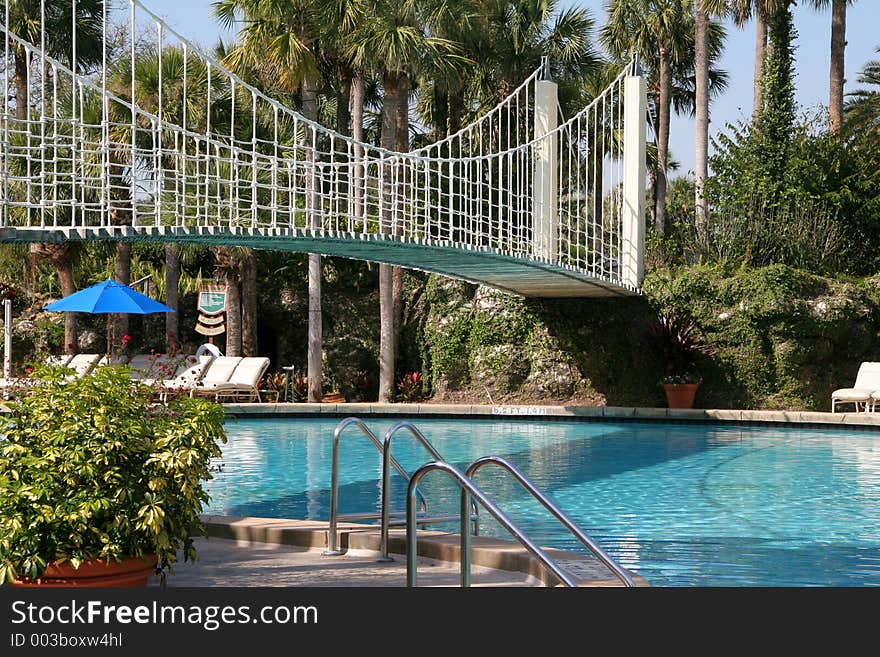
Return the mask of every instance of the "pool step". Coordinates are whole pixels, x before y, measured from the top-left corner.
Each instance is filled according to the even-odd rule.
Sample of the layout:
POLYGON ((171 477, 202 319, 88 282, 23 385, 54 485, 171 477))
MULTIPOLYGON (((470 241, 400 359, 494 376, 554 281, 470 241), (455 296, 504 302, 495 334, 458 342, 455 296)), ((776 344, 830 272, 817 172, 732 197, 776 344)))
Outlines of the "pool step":
MULTIPOLYGON (((418 514, 416 525, 421 525, 436 524, 448 522, 459 522, 459 515, 431 516, 427 516, 423 514, 418 514)), ((346 522, 360 522, 366 520, 376 520, 381 518, 381 514, 374 512, 366 512, 362 513, 340 514, 338 520, 346 522)), ((391 512, 389 526, 396 527, 406 526, 406 514, 402 511, 397 512, 391 512)), ((471 520, 476 520, 478 516, 472 516, 471 520)))
MULTIPOLYGON (((202 515, 201 519, 209 536, 248 542, 265 543, 324 549, 328 544, 328 523, 323 521, 289 520, 267 518, 202 515)), ((516 571, 528 574, 550 585, 555 583, 544 567, 518 543, 484 536, 473 536, 471 545, 473 565, 501 570, 516 571)), ((546 547, 547 552, 577 577, 579 587, 615 587, 621 584, 605 566, 591 556, 546 547)), ((460 557, 459 535, 435 531, 419 530, 418 556, 449 562, 458 562, 460 557)), ((338 525, 338 544, 346 550, 366 550, 379 553, 381 536, 378 526, 345 522, 338 525)), ((404 529, 395 529, 390 534, 390 552, 395 555, 405 554, 406 545, 404 529)), ((638 587, 650 586, 649 582, 639 575, 633 575, 638 587)))

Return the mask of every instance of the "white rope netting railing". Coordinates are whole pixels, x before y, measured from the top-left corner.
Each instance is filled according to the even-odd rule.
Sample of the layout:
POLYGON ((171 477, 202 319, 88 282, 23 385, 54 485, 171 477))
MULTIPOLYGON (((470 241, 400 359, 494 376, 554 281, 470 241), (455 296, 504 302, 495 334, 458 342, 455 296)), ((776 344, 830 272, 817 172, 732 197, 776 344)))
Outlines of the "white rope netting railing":
POLYGON ((309 120, 250 85, 169 26, 137 0, 113 7, 108 1, 99 19, 98 56, 85 57, 86 36, 78 33, 75 0, 66 11, 71 31, 64 42, 47 31, 61 3, 39 0, 40 16, 30 16, 29 40, 14 33, 15 17, 10 1, 2 0, 3 95, 0 111, 0 209, 2 226, 26 228, 140 226, 303 230, 315 235, 362 240, 379 234, 406 241, 538 260, 615 284, 620 282, 622 150, 622 86, 625 72, 585 109, 546 134, 535 135, 537 90, 544 68, 537 70, 496 107, 469 126, 442 140, 408 153, 391 152, 347 137, 309 120), (535 176, 547 175, 547 165, 539 166, 540 152, 552 139, 557 206, 553 250, 535 250, 535 176))

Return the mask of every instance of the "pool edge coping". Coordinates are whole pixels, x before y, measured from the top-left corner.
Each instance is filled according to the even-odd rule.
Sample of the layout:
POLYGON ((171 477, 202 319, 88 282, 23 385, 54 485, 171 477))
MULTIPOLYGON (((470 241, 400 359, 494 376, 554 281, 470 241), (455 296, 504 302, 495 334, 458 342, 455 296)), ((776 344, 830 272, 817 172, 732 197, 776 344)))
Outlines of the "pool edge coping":
POLYGON ((385 417, 406 416, 432 417, 440 419, 462 417, 481 419, 489 418, 532 419, 569 419, 583 421, 607 420, 670 423, 719 423, 829 427, 880 430, 880 414, 853 413, 836 413, 813 411, 775 411, 724 409, 685 409, 599 406, 507 405, 432 404, 329 403, 240 403, 223 405, 228 415, 252 418, 271 416, 284 417, 310 417, 321 416, 332 417, 365 416, 385 417))

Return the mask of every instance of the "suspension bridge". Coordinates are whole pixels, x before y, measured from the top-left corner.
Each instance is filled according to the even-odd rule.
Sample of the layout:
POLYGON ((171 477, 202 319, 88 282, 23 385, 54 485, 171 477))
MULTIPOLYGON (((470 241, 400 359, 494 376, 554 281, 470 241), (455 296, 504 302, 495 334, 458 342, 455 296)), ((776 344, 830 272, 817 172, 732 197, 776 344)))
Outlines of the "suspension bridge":
POLYGON ((636 295, 643 279, 646 130, 646 90, 636 62, 626 67, 605 91, 573 117, 561 117, 556 86, 544 64, 490 112, 448 138, 409 152, 393 152, 347 137, 306 118, 256 89, 166 24, 138 0, 103 8, 99 61, 83 62, 75 12, 76 0, 71 0, 69 45, 65 51, 47 31, 46 0, 27 35, 13 33, 9 1, 3 2, 4 90, 0 118, 0 242, 56 242, 68 240, 172 241, 313 253, 391 264, 456 277, 526 296, 549 297, 636 295))

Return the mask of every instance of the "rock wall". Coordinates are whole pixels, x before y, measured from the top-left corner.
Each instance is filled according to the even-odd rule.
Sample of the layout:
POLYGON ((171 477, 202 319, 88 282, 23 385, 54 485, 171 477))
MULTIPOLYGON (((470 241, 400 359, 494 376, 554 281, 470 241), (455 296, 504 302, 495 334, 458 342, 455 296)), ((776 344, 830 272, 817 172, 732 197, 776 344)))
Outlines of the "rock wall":
POLYGON ((832 389, 851 385, 862 360, 880 360, 880 277, 854 281, 826 279, 780 265, 758 269, 729 271, 719 267, 656 271, 645 282, 643 298, 536 300, 523 299, 484 288, 431 276, 426 284, 425 363, 436 401, 543 402, 652 406, 665 406, 658 363, 642 341, 646 327, 661 308, 694 316, 716 353, 702 368, 704 379, 695 403, 700 407, 828 410, 832 389))

